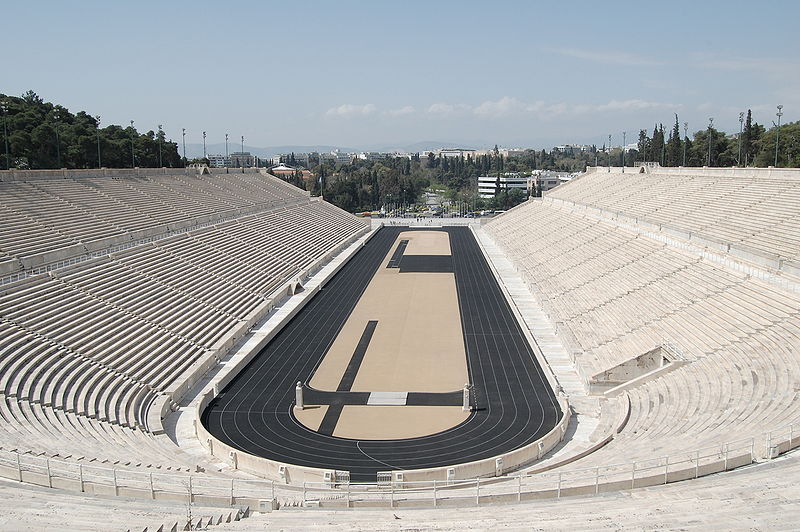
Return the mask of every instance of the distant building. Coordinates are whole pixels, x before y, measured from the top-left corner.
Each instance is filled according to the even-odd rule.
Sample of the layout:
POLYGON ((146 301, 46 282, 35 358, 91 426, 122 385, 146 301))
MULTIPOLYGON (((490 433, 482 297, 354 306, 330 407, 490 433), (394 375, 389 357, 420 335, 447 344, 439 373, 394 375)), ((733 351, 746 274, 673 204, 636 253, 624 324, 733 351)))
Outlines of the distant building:
POLYGON ((233 152, 230 156, 230 166, 234 168, 240 168, 247 167, 247 168, 255 166, 255 157, 248 152, 233 152))
POLYGON ((289 165, 297 164, 300 165, 307 166, 309 162, 309 154, 307 153, 295 152, 297 153, 286 153, 275 156, 271 159, 272 164, 279 164, 283 163, 289 165))
POLYGON ((273 175, 286 179, 292 177, 298 170, 283 163, 278 165, 271 168, 270 171, 273 175))
POLYGON ((475 156, 475 150, 469 149, 441 149, 435 151, 439 156, 447 158, 465 158, 468 156, 475 156))
POLYGON ((213 168, 231 167, 231 158, 223 155, 208 155, 207 157, 209 161, 209 166, 213 168))
POLYGON ((564 145, 554 146, 552 151, 564 153, 572 153, 587 152, 592 150, 592 145, 566 144, 564 145))
POLYGON ((478 193, 481 198, 494 198, 499 185, 500 191, 515 189, 519 189, 527 196, 528 194, 529 178, 518 173, 506 173, 498 177, 496 176, 478 176, 478 193))
POLYGON ((564 172, 556 172, 545 170, 536 170, 530 177, 528 186, 529 190, 533 191, 534 187, 542 192, 546 192, 567 181, 571 178, 572 174, 564 172))
POLYGON ((371 161, 378 160, 386 158, 387 154, 378 152, 363 152, 358 155, 359 159, 371 161))
POLYGON ((505 157, 510 159, 512 158, 516 158, 524 156, 529 150, 522 148, 512 148, 510 149, 503 149, 499 150, 501 154, 505 157))
POLYGON ((336 163, 347 164, 351 163, 354 157, 354 155, 350 153, 342 152, 337 149, 331 152, 331 154, 334 158, 336 163))

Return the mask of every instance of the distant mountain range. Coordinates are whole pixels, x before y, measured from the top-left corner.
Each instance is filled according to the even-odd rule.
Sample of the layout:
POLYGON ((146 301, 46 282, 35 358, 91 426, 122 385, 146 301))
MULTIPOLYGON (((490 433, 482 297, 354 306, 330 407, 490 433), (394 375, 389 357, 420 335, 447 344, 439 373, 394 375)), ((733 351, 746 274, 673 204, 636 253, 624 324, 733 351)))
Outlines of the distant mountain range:
MULTIPOLYGON (((374 151, 383 152, 400 151, 410 153, 415 153, 440 148, 454 148, 477 149, 473 146, 443 141, 422 141, 410 144, 383 144, 367 145, 357 148, 341 146, 323 145, 292 145, 257 147, 245 144, 244 150, 261 158, 268 158, 278 154, 319 152, 330 152, 336 149, 347 153, 351 152, 374 151)), ((203 145, 199 143, 186 143, 186 155, 189 159, 203 156, 203 145)), ((206 144, 206 154, 225 154, 225 143, 206 144)), ((241 151, 242 145, 231 141, 228 146, 229 153, 241 151)), ((178 150, 181 154, 182 147, 179 141, 178 150)))

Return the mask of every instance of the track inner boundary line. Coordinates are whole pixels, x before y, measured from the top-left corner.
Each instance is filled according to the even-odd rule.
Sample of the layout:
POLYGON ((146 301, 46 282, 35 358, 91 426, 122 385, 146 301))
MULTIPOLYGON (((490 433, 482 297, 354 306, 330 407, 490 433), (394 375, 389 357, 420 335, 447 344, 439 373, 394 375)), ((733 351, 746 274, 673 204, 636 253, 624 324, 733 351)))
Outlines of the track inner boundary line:
POLYGON ((472 233, 466 227, 422 228, 418 230, 445 230, 449 235, 470 380, 478 408, 461 424, 436 434, 399 440, 355 440, 317 433, 302 425, 293 415, 294 387, 298 381, 307 383, 328 347, 341 329, 365 288, 396 242, 399 232, 418 229, 396 226, 383 228, 344 265, 341 269, 239 374, 224 389, 224 395, 211 402, 200 419, 215 437, 237 449, 275 461, 302 466, 349 471, 352 482, 376 482, 376 472, 388 469, 414 469, 446 466, 483 459, 509 452, 537 440, 555 426, 561 415, 559 404, 472 233))

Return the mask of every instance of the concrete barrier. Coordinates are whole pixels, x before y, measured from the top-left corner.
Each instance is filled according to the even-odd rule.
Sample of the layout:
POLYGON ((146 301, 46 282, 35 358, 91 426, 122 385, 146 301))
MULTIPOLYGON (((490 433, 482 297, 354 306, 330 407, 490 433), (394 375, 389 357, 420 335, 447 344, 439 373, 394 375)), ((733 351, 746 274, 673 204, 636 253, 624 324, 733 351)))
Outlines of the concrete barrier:
POLYGON ((196 409, 195 428, 198 439, 206 450, 213 456, 230 464, 235 468, 256 475, 261 478, 272 479, 287 484, 301 484, 305 482, 322 483, 326 481, 326 473, 335 477, 335 470, 299 466, 267 459, 250 454, 228 445, 215 437, 204 427, 201 421, 201 414, 217 394, 218 390, 214 389, 207 391, 198 403, 196 409))
POLYGON ((504 470, 514 470, 540 459, 563 440, 570 418, 570 408, 565 396, 560 396, 559 401, 562 412, 562 416, 558 423, 543 437, 527 445, 512 451, 484 459, 471 462, 440 467, 410 470, 392 471, 393 482, 400 483, 405 487, 411 488, 415 487, 415 482, 448 481, 470 479, 481 477, 493 477, 497 475, 497 459, 502 460, 502 466, 504 470))

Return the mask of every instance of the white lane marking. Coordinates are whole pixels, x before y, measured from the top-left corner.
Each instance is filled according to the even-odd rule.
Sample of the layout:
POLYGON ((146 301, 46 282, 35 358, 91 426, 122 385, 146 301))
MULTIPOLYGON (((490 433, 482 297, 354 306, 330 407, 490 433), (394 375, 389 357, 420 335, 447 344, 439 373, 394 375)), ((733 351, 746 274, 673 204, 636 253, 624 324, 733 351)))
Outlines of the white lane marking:
POLYGON ((406 405, 408 392, 371 392, 367 404, 370 405, 406 405))

